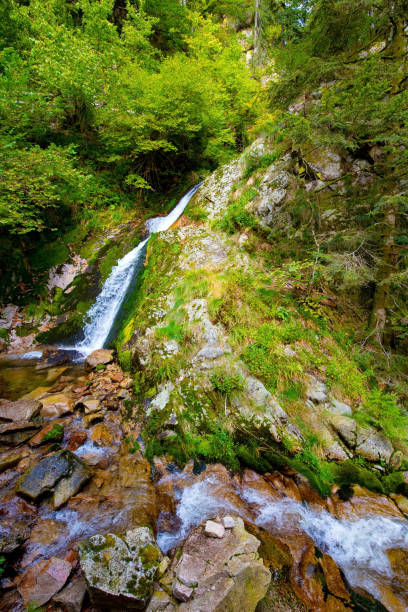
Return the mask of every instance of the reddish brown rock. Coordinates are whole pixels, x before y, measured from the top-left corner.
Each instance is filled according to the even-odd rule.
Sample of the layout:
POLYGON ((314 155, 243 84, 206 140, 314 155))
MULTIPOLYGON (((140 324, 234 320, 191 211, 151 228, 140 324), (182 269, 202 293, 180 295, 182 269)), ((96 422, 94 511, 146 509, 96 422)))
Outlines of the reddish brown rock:
POLYGON ((48 602, 65 584, 72 570, 71 564, 61 558, 52 557, 51 559, 39 562, 27 569, 21 577, 19 577, 17 587, 26 606, 31 605, 41 606, 48 602))
POLYGON ((82 430, 80 430, 73 433, 69 441, 68 448, 68 450, 73 451, 77 450, 87 439, 88 435, 86 431, 82 430))

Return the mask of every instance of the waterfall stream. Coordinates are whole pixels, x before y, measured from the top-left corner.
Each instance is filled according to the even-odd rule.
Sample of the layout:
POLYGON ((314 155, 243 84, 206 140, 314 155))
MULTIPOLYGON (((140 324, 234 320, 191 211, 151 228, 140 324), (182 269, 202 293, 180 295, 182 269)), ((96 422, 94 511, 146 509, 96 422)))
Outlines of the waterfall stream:
POLYGON ((131 251, 122 258, 112 270, 95 302, 89 310, 86 316, 86 322, 84 328, 84 338, 72 347, 63 347, 76 351, 85 357, 95 350, 101 348, 105 345, 130 285, 134 277, 135 272, 142 263, 144 256, 144 249, 151 234, 167 230, 176 222, 183 212, 200 185, 197 185, 188 191, 181 199, 174 209, 165 217, 156 217, 147 221, 148 237, 142 241, 131 251))

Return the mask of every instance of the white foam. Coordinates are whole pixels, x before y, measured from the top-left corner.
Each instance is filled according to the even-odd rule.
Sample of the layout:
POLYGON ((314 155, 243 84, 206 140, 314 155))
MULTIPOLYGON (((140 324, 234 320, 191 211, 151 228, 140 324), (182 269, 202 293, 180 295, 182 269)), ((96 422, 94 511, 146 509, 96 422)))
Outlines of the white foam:
POLYGON ((215 485, 219 484, 213 476, 209 476, 211 477, 184 488, 181 494, 176 513, 181 523, 179 528, 176 533, 160 532, 157 537, 157 542, 161 550, 165 553, 182 543, 192 529, 199 525, 203 521, 214 517, 220 512, 237 512, 237 508, 227 500, 211 495, 211 485, 215 485))

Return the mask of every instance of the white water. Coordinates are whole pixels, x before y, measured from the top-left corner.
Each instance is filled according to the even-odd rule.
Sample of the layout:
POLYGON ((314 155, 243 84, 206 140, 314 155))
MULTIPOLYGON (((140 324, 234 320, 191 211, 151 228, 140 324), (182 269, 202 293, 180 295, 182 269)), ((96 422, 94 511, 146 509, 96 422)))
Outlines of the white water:
MULTIPOLYGON (((95 350, 103 347, 108 337, 135 272, 144 255, 144 248, 148 241, 147 237, 130 252, 120 259, 105 282, 101 292, 87 314, 87 321, 84 327, 84 338, 74 346, 65 348, 77 351, 85 357, 95 350)), ((158 217, 148 220, 147 225, 149 235, 169 229, 181 215, 200 185, 197 185, 184 195, 175 208, 165 217, 158 217)))
MULTIPOLYGON (((284 539, 286 535, 295 535, 302 531, 309 535, 319 549, 331 556, 344 573, 352 587, 362 587, 379 600, 381 596, 380 587, 383 581, 392 580, 392 572, 386 552, 392 548, 408 549, 408 522, 378 515, 369 516, 352 521, 343 519, 338 519, 326 511, 315 512, 306 505, 288 498, 280 501, 272 500, 246 485, 241 492, 241 498, 249 505, 248 514, 256 524, 284 539)), ((157 542, 164 553, 179 545, 191 531, 203 521, 215 517, 218 513, 242 515, 242 509, 234 508, 233 504, 212 494, 216 480, 211 476, 205 480, 193 484, 184 488, 178 501, 176 513, 181 523, 176 533, 159 532, 157 542)))

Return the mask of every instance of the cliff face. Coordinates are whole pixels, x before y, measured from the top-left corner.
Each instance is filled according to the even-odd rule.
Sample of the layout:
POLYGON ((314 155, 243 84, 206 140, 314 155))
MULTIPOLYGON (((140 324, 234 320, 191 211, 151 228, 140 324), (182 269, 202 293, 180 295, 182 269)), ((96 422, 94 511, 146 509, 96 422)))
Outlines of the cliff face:
POLYGON ((388 393, 398 387, 400 357, 394 358, 393 387, 383 385, 384 363, 365 340, 369 279, 358 275, 369 267, 362 254, 346 252, 343 245, 328 250, 326 244, 340 239, 343 228, 350 229, 354 213, 350 208, 349 182, 361 191, 369 189, 375 180, 367 163, 360 159, 342 159, 335 151, 313 152, 301 158, 294 155, 277 156, 269 142, 257 140, 241 157, 218 170, 202 184, 176 228, 154 238, 149 244, 145 268, 131 301, 131 311, 117 342, 120 364, 133 371, 149 457, 168 453, 181 463, 190 459, 220 461, 233 468, 243 464, 264 471, 288 462, 302 471, 323 494, 334 481, 346 487, 350 479, 378 490, 392 491, 405 483, 402 471, 389 475, 391 471, 404 469, 406 458, 406 419, 398 404, 406 390, 399 384, 400 397, 388 393), (318 216, 317 231, 310 222, 318 216))

